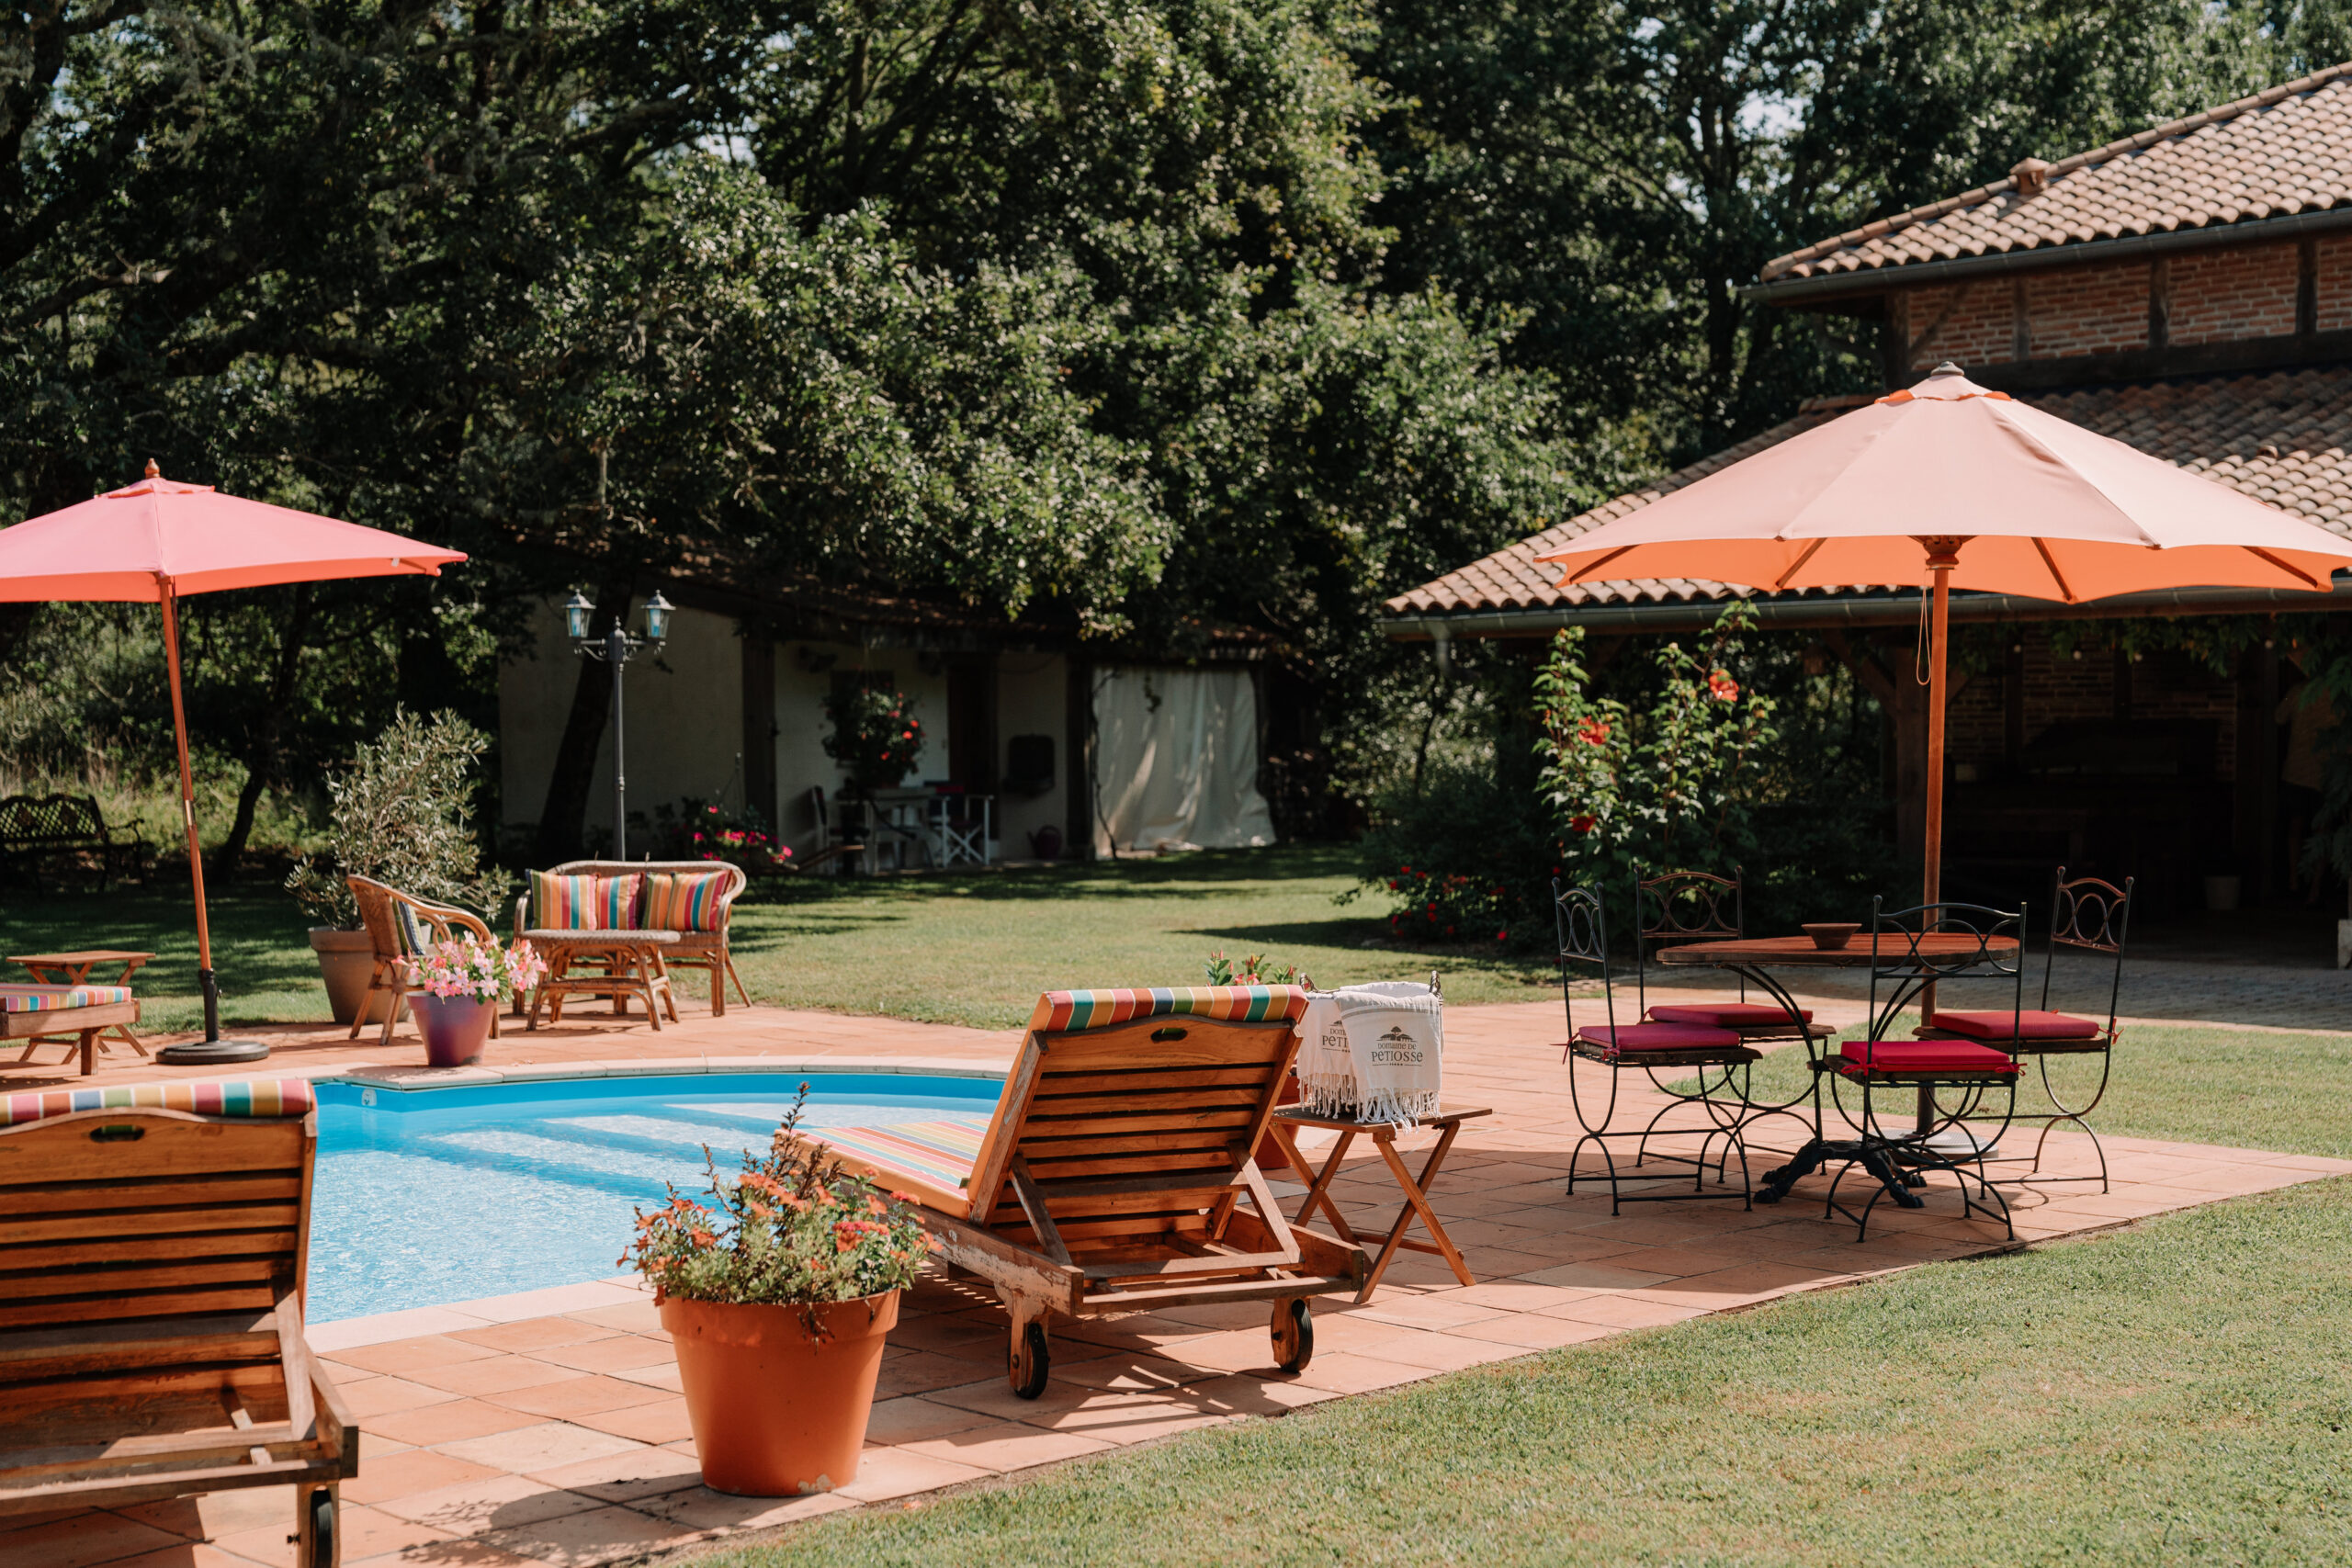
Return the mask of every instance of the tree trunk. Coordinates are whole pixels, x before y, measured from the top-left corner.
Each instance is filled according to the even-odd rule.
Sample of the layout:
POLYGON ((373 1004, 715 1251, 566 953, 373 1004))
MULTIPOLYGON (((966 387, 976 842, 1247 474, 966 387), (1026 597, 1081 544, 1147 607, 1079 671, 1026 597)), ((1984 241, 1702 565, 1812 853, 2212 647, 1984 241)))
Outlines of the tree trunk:
MULTIPOLYGON (((578 857, 583 852, 584 818, 595 761, 606 723, 614 671, 601 660, 579 656, 580 671, 572 703, 557 751, 535 839, 534 859, 542 867, 578 857)), ((627 579, 600 585, 590 628, 591 636, 600 637, 628 613, 631 591, 627 579)))

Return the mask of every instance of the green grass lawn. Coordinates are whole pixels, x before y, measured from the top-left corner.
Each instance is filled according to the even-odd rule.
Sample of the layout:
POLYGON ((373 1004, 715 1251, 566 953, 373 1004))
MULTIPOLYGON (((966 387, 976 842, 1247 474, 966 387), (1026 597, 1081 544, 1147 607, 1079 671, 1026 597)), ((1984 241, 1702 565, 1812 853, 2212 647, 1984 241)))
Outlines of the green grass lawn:
MULTIPOLYGON (((1900 1276, 1460 1373, 1269 1420, 1241 1422, 922 1505, 811 1522, 774 1545, 721 1554, 708 1568, 784 1568, 785 1564, 1139 1563, 1815 1564, 2352 1563, 2352 1367, 2343 1339, 2352 1303, 2352 1180, 2333 1181, 2155 1219, 2092 1241, 1917 1269, 1900 1276)), ((2143 1029, 2130 1032, 2101 1126, 2117 1133, 2352 1156, 2342 1087, 2352 1077, 2352 1037, 2143 1029)), ((1758 1079, 1792 1088, 1806 1076, 1793 1052, 1767 1061, 1758 1079)))
MULTIPOLYGON (((1389 946, 1385 905, 1333 901, 1353 885, 1347 849, 1288 846, 1149 860, 869 879, 824 877, 760 881, 738 905, 731 928, 740 973, 758 1002, 1002 1028, 1023 1022, 1040 991, 1063 987, 1204 984, 1203 963, 1216 949, 1237 958, 1253 952, 1301 966, 1321 985, 1443 973, 1448 998, 1457 1002, 1543 999, 1551 964, 1454 947, 1389 946)), ((12 894, 0 905, 0 953, 88 947, 142 948, 161 955, 139 977, 147 1029, 192 1029, 198 1021, 192 904, 185 886, 161 879, 153 886, 107 893, 12 894)), ((282 889, 264 883, 215 887, 209 909, 227 1022, 326 1021, 328 1005, 305 934, 307 921, 282 889)), ((503 932, 509 910, 492 921, 503 932)))

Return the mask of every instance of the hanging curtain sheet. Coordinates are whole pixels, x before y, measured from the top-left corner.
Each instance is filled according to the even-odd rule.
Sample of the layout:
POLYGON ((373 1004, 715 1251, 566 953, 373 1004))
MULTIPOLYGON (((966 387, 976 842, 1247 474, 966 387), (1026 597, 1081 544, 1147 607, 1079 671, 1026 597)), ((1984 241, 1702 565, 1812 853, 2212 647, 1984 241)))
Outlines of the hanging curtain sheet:
POLYGON ((1113 668, 1098 672, 1093 701, 1096 731, 1094 849, 1098 854, 1174 846, 1214 848, 1257 846, 1275 841, 1268 807, 1255 785, 1259 761, 1254 684, 1246 671, 1113 668))

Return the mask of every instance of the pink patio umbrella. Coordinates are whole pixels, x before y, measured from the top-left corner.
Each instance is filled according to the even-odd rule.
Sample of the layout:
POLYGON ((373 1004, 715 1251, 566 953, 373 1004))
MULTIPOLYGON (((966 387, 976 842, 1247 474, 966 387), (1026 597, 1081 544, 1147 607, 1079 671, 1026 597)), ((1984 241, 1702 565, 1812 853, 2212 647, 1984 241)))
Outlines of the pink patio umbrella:
POLYGON ((2245 586, 2328 592, 2334 570, 2352 566, 2352 542, 2209 479, 1972 383, 1948 362, 1920 382, 1700 479, 1541 558, 1563 567, 1562 586, 1593 581, 1682 578, 1747 585, 1761 592, 1916 582, 1923 567, 1933 581, 1923 904, 1939 900, 1949 592, 1955 587, 2075 602, 2148 590, 2190 586, 2245 586))
POLYGON ((188 593, 283 583, 378 576, 437 575, 441 566, 467 559, 462 553, 421 544, 401 536, 164 479, 152 459, 141 482, 0 530, 0 601, 157 602, 162 611, 185 826, 191 863, 208 1052, 175 1048, 191 1060, 248 1060, 267 1053, 255 1043, 220 1041, 217 982, 212 964, 182 687, 175 601, 188 593))

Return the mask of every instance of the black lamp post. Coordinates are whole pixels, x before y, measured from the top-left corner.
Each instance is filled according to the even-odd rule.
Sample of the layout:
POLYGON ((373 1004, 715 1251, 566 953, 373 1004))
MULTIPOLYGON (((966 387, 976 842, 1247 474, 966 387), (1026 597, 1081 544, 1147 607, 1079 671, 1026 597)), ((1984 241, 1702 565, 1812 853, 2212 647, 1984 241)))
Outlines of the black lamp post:
POLYGON ((665 639, 673 606, 657 591, 645 605, 645 637, 641 639, 629 637, 624 629, 626 606, 602 637, 591 637, 589 628, 594 604, 577 590, 565 605, 567 626, 577 655, 596 659, 612 666, 610 728, 612 731, 614 764, 614 860, 626 860, 626 796, 622 669, 636 651, 648 647, 658 649, 665 639))

